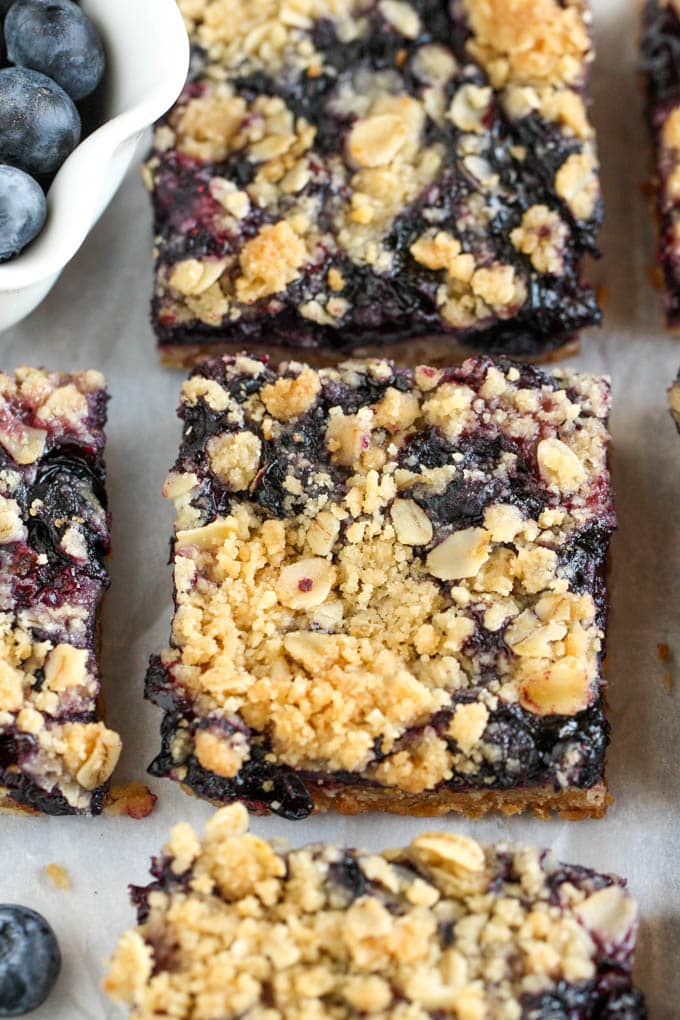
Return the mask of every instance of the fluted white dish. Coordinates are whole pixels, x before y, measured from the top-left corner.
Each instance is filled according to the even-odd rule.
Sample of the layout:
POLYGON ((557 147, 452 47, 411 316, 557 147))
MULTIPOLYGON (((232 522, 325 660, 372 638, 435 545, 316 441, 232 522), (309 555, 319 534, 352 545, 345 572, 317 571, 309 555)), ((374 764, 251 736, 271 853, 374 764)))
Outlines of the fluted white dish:
POLYGON ((42 234, 18 257, 0 265, 0 330, 7 329, 28 315, 45 297, 112 199, 132 161, 144 131, 169 108, 180 93, 188 72, 189 46, 186 30, 175 0, 82 0, 82 7, 95 21, 105 41, 107 61, 103 122, 71 154, 57 173, 48 194, 48 219, 42 234))

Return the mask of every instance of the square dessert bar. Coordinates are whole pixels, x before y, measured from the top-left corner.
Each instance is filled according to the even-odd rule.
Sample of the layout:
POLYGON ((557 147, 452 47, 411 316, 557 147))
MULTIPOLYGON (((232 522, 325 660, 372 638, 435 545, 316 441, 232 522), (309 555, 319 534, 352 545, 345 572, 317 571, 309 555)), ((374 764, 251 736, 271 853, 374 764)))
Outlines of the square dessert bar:
POLYGON ((43 812, 50 814, 99 814, 121 749, 120 737, 101 722, 99 707, 101 686, 97 662, 98 608, 109 581, 103 560, 109 549, 109 523, 107 515, 103 455, 107 397, 104 378, 99 372, 87 371, 71 375, 21 368, 12 376, 0 372, 0 811, 43 812))
POLYGON ((644 8, 642 47, 642 61, 646 84, 646 113, 655 149, 656 195, 656 209, 659 229, 658 260, 663 278, 665 306, 668 327, 680 326, 680 4, 673 0, 646 0, 644 8))
POLYGON ((320 843, 292 850, 247 833, 247 815, 241 806, 222 808, 209 820, 202 842, 186 823, 175 826, 161 856, 153 860, 151 885, 131 889, 139 925, 121 938, 104 985, 112 997, 131 1006, 131 1017, 139 1020, 162 1015, 184 1020, 245 1017, 290 1020, 370 1016, 380 1020, 559 1020, 642 1020, 647 1014, 642 993, 634 987, 632 975, 638 911, 621 878, 558 862, 551 852, 509 844, 483 845, 467 837, 445 832, 423 833, 404 848, 375 853, 320 843))
POLYGON ((293 361, 274 370, 265 360, 243 355, 216 358, 195 369, 182 390, 183 443, 164 490, 177 506, 174 552, 175 610, 170 647, 150 662, 146 696, 165 709, 162 749, 151 769, 216 802, 244 801, 250 809, 296 819, 329 807, 350 814, 371 809, 424 815, 456 811, 475 817, 491 809, 599 817, 605 810, 604 756, 608 737, 601 670, 606 610, 605 559, 615 519, 607 466, 609 385, 603 378, 563 371, 550 375, 511 363, 472 358, 457 368, 397 368, 387 360, 355 361, 316 371, 293 361))
POLYGON ((179 0, 194 47, 193 70, 177 105, 159 125, 144 176, 153 196, 157 255, 153 322, 164 361, 192 365, 200 353, 305 349, 305 360, 326 361, 348 354, 389 354, 391 345, 428 336, 430 341, 398 349, 411 363, 450 355, 455 341, 485 353, 544 356, 570 341, 580 328, 600 321, 593 291, 580 279, 584 253, 594 253, 602 214, 596 154, 585 98, 592 52, 586 0, 258 0, 179 0))

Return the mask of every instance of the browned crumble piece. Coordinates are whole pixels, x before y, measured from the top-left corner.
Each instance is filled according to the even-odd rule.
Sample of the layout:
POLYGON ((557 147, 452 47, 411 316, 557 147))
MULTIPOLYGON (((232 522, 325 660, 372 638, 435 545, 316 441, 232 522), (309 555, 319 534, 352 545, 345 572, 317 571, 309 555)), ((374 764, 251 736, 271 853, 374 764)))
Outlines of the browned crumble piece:
POLYGON ((132 782, 121 785, 112 785, 103 812, 108 816, 127 816, 134 819, 141 819, 150 815, 154 808, 157 798, 145 785, 139 782, 132 782))
POLYGON ((631 983, 638 909, 618 877, 559 863, 551 852, 504 843, 485 846, 465 836, 444 832, 423 833, 405 848, 376 853, 320 843, 289 851, 248 833, 246 810, 236 805, 219 810, 208 823, 202 842, 187 824, 179 824, 152 867, 153 883, 131 890, 139 925, 120 939, 104 986, 111 997, 129 1005, 132 1020, 149 1020, 160 1015, 183 1020, 326 1020, 369 1016, 378 1020, 546 1020, 569 1016, 570 1020, 642 1020, 646 1015, 644 998, 631 983))
POLYGON ((176 105, 158 126, 143 177, 153 196, 156 234, 156 280, 152 319, 164 360, 179 364, 193 364, 201 352, 304 349, 306 359, 329 360, 352 353, 387 353, 407 339, 430 338, 400 349, 400 356, 450 359, 456 342, 486 353, 545 356, 571 340, 580 328, 600 321, 593 290, 580 279, 584 255, 596 252, 602 212, 594 133, 587 110, 587 82, 592 56, 589 4, 578 0, 294 0, 179 0, 195 52, 189 81, 176 105))
POLYGON ((292 361, 275 369, 264 359, 244 355, 215 358, 196 369, 182 388, 183 443, 163 491, 177 505, 174 550, 175 613, 170 645, 149 664, 146 696, 164 709, 162 748, 151 769, 216 802, 244 801, 252 810, 297 818, 328 807, 349 813, 375 809, 414 814, 559 811, 569 817, 601 816, 606 808, 604 761, 608 736, 601 669, 606 615, 605 560, 614 517, 607 462, 609 387, 606 379, 562 370, 551 375, 505 361, 472 358, 459 367, 402 369, 385 360, 354 361, 318 371, 292 361))

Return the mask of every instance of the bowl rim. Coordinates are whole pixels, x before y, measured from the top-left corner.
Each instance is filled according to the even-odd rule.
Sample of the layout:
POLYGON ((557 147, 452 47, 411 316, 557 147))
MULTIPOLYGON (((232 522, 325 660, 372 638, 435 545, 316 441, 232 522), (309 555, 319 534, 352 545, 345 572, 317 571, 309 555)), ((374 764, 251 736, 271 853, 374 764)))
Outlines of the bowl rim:
MULTIPOLYGON (((55 176, 48 193, 48 205, 56 205, 72 194, 73 183, 80 182, 81 189, 78 202, 71 205, 68 231, 53 232, 39 248, 29 247, 14 258, 0 265, 0 293, 16 291, 39 284, 59 274, 79 249, 116 190, 103 205, 101 199, 107 168, 119 150, 127 141, 133 149, 135 141, 172 106, 184 87, 189 69, 190 46, 185 24, 176 0, 134 0, 136 5, 146 4, 153 8, 154 15, 163 25, 157 36, 158 44, 173 52, 175 58, 165 61, 169 69, 165 77, 139 101, 103 123, 82 141, 67 158, 55 176), (93 182, 91 189, 82 189, 82 182, 87 174, 93 182)), ((135 154, 132 150, 124 170, 135 154)))

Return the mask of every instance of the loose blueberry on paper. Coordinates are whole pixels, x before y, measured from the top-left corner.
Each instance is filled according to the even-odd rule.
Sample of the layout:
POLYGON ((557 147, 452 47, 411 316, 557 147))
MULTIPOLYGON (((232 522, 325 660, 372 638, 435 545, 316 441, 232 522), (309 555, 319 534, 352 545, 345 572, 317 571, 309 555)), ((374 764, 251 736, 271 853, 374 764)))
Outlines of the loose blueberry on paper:
POLYGON ((101 82, 105 68, 105 56, 102 41, 91 19, 73 0, 0 0, 0 263, 15 257, 38 235, 46 219, 45 199, 26 180, 8 171, 15 170, 36 176, 44 188, 80 141, 82 129, 79 112, 75 104, 91 94, 101 82))
POLYGON ((54 986, 61 966, 61 956, 55 935, 48 923, 40 914, 26 907, 0 903, 0 1017, 22 1017, 42 1004, 54 986))
POLYGON ((50 77, 65 90, 74 101, 81 100, 93 92, 103 77, 105 62, 103 44, 90 18, 71 0, 15 0, 10 9, 5 22, 5 34, 8 58, 13 64, 34 69, 50 77))

